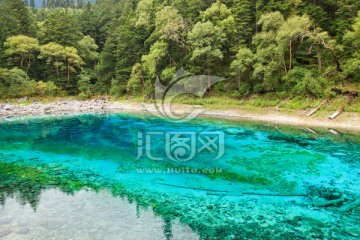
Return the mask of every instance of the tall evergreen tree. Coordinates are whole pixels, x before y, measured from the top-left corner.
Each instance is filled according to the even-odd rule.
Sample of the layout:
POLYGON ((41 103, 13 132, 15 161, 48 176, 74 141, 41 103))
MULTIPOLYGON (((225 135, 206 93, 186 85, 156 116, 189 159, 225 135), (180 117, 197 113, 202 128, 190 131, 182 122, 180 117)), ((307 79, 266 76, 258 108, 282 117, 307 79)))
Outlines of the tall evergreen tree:
POLYGON ((30 0, 30 6, 31 8, 35 8, 35 0, 30 0))

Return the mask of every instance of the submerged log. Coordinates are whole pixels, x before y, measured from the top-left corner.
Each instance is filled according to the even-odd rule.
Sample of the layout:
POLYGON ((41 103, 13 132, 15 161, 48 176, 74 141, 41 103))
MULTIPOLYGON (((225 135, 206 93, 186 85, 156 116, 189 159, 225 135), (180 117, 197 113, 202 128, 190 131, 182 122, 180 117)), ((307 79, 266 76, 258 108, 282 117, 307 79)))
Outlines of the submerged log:
POLYGON ((318 201, 313 202, 313 205, 319 207, 324 207, 337 206, 343 204, 346 200, 345 198, 341 198, 339 199, 332 200, 320 199, 316 200, 318 201))
POLYGON ((225 196, 240 196, 247 195, 262 196, 281 197, 306 197, 309 195, 305 194, 276 194, 266 193, 246 192, 238 192, 238 193, 231 191, 223 190, 219 190, 203 188, 199 188, 183 186, 179 185, 169 184, 165 183, 155 182, 156 184, 173 187, 178 188, 193 190, 198 191, 206 191, 206 194, 209 195, 222 197, 225 196))
POLYGON ((322 102, 322 103, 307 114, 308 117, 311 116, 317 112, 321 107, 325 105, 330 101, 330 97, 326 99, 322 102))
POLYGON ((348 204, 344 205, 338 209, 341 212, 345 212, 354 208, 360 205, 360 198, 357 199, 352 202, 348 204))
POLYGON ((311 133, 315 135, 319 135, 318 134, 316 131, 311 128, 305 128, 304 130, 311 133))
POLYGON ((357 92, 353 93, 351 93, 348 100, 347 101, 338 111, 336 111, 333 115, 329 116, 329 119, 333 120, 334 119, 341 114, 350 103, 354 100, 357 95, 357 92))
POLYGON ((334 129, 329 129, 329 132, 333 134, 338 136, 342 134, 341 133, 334 129))

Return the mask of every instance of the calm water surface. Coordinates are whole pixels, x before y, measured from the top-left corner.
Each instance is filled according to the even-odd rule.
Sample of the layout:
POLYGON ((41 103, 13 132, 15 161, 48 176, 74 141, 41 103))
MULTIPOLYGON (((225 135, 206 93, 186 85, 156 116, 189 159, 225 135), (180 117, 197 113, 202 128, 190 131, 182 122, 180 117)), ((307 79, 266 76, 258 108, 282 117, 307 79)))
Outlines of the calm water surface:
POLYGON ((96 114, 92 115, 34 118, 30 119, 2 119, 0 123, 0 204, 0 239, 357 239, 360 235, 360 205, 353 204, 360 198, 360 134, 330 133, 326 130, 309 131, 305 129, 243 123, 235 123, 202 119, 189 123, 178 124, 147 116, 124 114, 96 114))

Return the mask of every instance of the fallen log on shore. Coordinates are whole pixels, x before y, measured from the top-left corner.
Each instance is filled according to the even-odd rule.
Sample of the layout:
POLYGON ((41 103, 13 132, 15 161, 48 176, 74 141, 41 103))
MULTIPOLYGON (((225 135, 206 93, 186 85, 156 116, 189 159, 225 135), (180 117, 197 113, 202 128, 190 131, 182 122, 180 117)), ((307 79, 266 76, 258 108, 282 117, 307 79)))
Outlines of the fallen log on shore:
POLYGON ((290 97, 286 99, 278 104, 273 110, 278 110, 282 104, 283 104, 291 100, 293 97, 290 97))
POLYGON ((319 110, 320 110, 321 107, 325 105, 330 101, 330 97, 326 99, 322 102, 322 103, 307 114, 306 116, 308 116, 308 117, 313 115, 314 114, 319 110))
POLYGON ((339 108, 339 110, 335 112, 335 113, 330 116, 329 115, 329 119, 333 120, 334 119, 341 114, 350 103, 354 100, 357 95, 357 92, 353 92, 355 93, 351 93, 348 100, 347 101, 343 106, 339 108))

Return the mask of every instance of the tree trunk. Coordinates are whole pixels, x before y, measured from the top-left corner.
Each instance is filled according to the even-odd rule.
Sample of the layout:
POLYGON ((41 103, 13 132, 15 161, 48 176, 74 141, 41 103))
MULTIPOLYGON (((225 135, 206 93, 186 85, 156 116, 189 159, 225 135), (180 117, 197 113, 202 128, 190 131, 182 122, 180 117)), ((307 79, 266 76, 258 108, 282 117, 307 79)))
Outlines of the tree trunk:
POLYGON ((20 66, 22 69, 23 65, 24 59, 23 55, 21 55, 21 59, 20 66))
POLYGON ((240 92, 241 82, 241 74, 238 74, 238 89, 240 92))
POLYGON ((292 40, 290 40, 290 54, 289 65, 289 69, 287 70, 291 70, 292 68, 292 62, 293 56, 292 47, 293 43, 292 45, 292 40))
POLYGON ((317 47, 317 51, 318 65, 318 70, 321 75, 322 69, 322 62, 321 53, 321 49, 319 45, 317 47))
POLYGON ((337 68, 338 71, 340 72, 344 71, 341 69, 341 67, 340 63, 337 57, 333 51, 334 50, 329 49, 332 56, 336 64, 337 68))
POLYGON ((68 60, 68 71, 67 76, 68 74, 68 80, 67 84, 71 83, 70 82, 70 63, 68 60))
POLYGON ((286 62, 285 57, 285 53, 283 53, 283 67, 286 75, 288 75, 287 65, 286 62))

